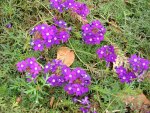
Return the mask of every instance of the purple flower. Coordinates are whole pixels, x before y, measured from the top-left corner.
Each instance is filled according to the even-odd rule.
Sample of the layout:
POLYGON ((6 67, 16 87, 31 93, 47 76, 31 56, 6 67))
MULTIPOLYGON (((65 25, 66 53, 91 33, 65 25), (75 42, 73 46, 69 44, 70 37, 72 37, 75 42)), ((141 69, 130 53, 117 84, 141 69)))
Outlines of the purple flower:
POLYGON ((44 73, 49 73, 51 75, 48 79, 47 81, 50 85, 55 87, 58 86, 62 86, 66 81, 64 75, 70 71, 70 68, 63 64, 61 60, 54 59, 54 60, 51 61, 53 62, 49 62, 45 65, 44 69, 44 73))
POLYGON ((34 80, 38 75, 42 69, 40 65, 39 65, 34 57, 30 58, 28 58, 22 61, 17 63, 17 67, 19 72, 25 72, 29 75, 27 75, 27 80, 28 82, 34 80))
POLYGON ((30 82, 34 80, 36 83, 35 79, 36 79, 38 75, 34 74, 31 75, 30 73, 25 77, 27 77, 27 81, 30 82))
POLYGON ((63 43, 67 42, 70 37, 69 33, 66 31, 62 31, 60 32, 59 33, 59 37, 62 43, 63 43))
POLYGON ((40 24, 34 27, 30 32, 31 35, 34 35, 34 39, 33 37, 32 42, 31 46, 32 45, 34 50, 37 51, 42 51, 44 50, 44 46, 46 46, 46 48, 50 48, 54 45, 57 45, 61 43, 67 42, 70 37, 69 33, 69 29, 65 27, 67 27, 66 21, 65 23, 63 20, 58 20, 54 18, 54 21, 56 25, 57 23, 57 27, 53 25, 49 26, 48 24, 40 24), (39 33, 39 35, 35 35, 35 33, 39 33), (36 36, 38 37, 35 37, 36 36))
POLYGON ((60 12, 63 12, 63 9, 64 7, 62 3, 64 2, 61 0, 50 0, 50 5, 51 7, 56 9, 60 12))
POLYGON ((58 20, 57 18, 53 18, 54 24, 55 24, 61 28, 66 28, 67 27, 67 23, 63 20, 58 20))
POLYGON ((63 4, 65 8, 66 9, 70 9, 74 7, 75 1, 73 0, 65 0, 65 2, 63 4))
POLYGON ((127 71, 123 66, 119 66, 121 67, 116 68, 116 73, 117 73, 119 78, 122 83, 129 83, 133 81, 136 77, 134 73, 132 72, 127 72, 127 71))
POLYGON ((53 73, 55 73, 61 72, 61 67, 62 69, 63 64, 61 60, 54 59, 53 61, 52 59, 50 71, 53 73), (56 72, 56 71, 57 71, 58 72, 56 72))
POLYGON ((102 59, 102 58, 106 60, 106 62, 115 62, 115 61, 117 57, 116 53, 115 55, 114 47, 110 45, 111 46, 104 45, 106 46, 103 46, 96 51, 98 52, 96 52, 99 58, 102 59))
POLYGON ((86 17, 90 12, 90 11, 87 6, 86 4, 78 2, 76 2, 75 1, 74 6, 72 9, 73 11, 84 18, 86 18, 86 17))
POLYGON ((87 99, 89 98, 85 96, 81 101, 81 104, 86 105, 87 105, 91 102, 87 99))
POLYGON ((52 86, 57 86, 58 82, 57 81, 57 75, 52 75, 47 79, 47 83, 48 83, 52 86))
POLYGON ((12 28, 12 24, 10 23, 6 25, 6 28, 12 28))
POLYGON ((83 113, 89 113, 89 109, 88 108, 80 107, 80 109, 82 112, 83 113))
POLYGON ((62 86, 65 81, 63 77, 64 76, 59 76, 55 74, 53 74, 48 78, 47 83, 48 83, 52 86, 56 87, 57 86, 62 86))
POLYGON ((31 65, 30 69, 31 68, 30 72, 35 75, 37 74, 42 70, 40 65, 37 63, 35 63, 32 65, 31 65))
POLYGON ((73 100, 72 101, 75 103, 77 103, 79 100, 75 97, 71 99, 73 100))
POLYGON ((64 89, 67 93, 71 95, 74 94, 73 88, 72 84, 69 84, 65 85, 64 89))
POLYGON ((52 36, 47 37, 44 41, 44 42, 47 48, 51 48, 54 44, 54 40, 52 36))
POLYGON ((120 75, 123 75, 128 72, 126 70, 123 66, 119 66, 121 67, 116 68, 116 73, 120 75))
POLYGON ((48 73, 50 71, 51 67, 51 63, 49 62, 45 65, 44 69, 44 73, 48 73))
POLYGON ((146 59, 142 58, 141 58, 138 56, 134 54, 134 55, 131 56, 131 58, 129 58, 129 62, 131 66, 131 67, 133 70, 135 72, 139 74, 145 70, 145 71, 149 69, 150 61, 146 59))
POLYGON ((71 74, 71 71, 69 67, 65 65, 63 65, 61 69, 61 73, 65 76, 65 75, 69 75, 70 72, 71 74))
POLYGON ((26 70, 27 66, 26 60, 25 62, 24 60, 22 61, 17 63, 17 67, 19 72, 24 72, 26 70))
POLYGON ((90 44, 95 45, 96 44, 100 44, 100 42, 104 40, 104 35, 106 31, 106 30, 102 24, 101 24, 99 20, 96 20, 92 21, 92 22, 88 24, 84 24, 82 27, 82 34, 83 40, 86 44, 90 44))
POLYGON ((69 94, 76 95, 76 96, 80 96, 88 92, 88 87, 90 84, 91 79, 89 75, 87 75, 85 71, 82 69, 78 67, 74 69, 74 70, 66 72, 64 78, 65 76, 65 79, 69 84, 65 86, 64 90, 69 94), (70 86, 70 90, 68 89, 70 86))
POLYGON ((73 0, 50 0, 50 6, 55 9, 59 11, 61 13, 66 10, 73 8, 74 6, 75 1, 73 0))
POLYGON ((27 65, 31 68, 32 64, 33 66, 35 62, 36 64, 36 60, 33 56, 32 58, 27 58, 26 61, 27 65))
POLYGON ((35 51, 39 51, 37 50, 42 51, 43 51, 44 47, 42 40, 38 39, 34 41, 34 47, 33 47, 35 51))

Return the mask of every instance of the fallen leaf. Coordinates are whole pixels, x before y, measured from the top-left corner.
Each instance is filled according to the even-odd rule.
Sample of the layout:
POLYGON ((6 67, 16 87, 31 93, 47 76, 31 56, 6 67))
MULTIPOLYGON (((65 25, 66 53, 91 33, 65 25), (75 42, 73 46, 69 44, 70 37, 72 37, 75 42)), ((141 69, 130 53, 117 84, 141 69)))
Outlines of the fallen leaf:
POLYGON ((74 63, 75 56, 74 52, 70 49, 67 47, 60 47, 57 51, 57 59, 62 60, 63 63, 68 66, 72 65, 73 61, 74 63))
POLYGON ((131 96, 124 96, 124 99, 123 100, 126 104, 127 105, 131 104, 133 106, 130 106, 132 110, 137 110, 141 112, 139 113, 144 113, 145 111, 149 111, 150 109, 149 110, 150 105, 150 101, 143 93, 138 95, 134 96, 129 95, 131 96))
POLYGON ((55 97, 51 97, 50 102, 50 107, 52 107, 54 102, 55 97))
POLYGON ((21 98, 20 96, 16 98, 16 102, 19 103, 20 103, 22 99, 21 98))
POLYGON ((120 55, 117 55, 116 63, 115 61, 113 64, 113 70, 116 71, 116 67, 118 67, 124 65, 124 67, 128 68, 129 66, 128 62, 128 58, 124 56, 120 55))
POLYGON ((42 36, 38 31, 34 33, 33 37, 34 39, 38 39, 42 38, 42 36))
POLYGON ((106 23, 108 23, 110 27, 112 27, 115 32, 120 33, 122 32, 122 30, 115 20, 111 18, 108 19, 110 20, 106 23))
POLYGON ((87 24, 88 22, 89 21, 85 19, 81 16, 74 12, 70 11, 70 13, 74 20, 75 19, 79 21, 83 23, 81 24, 87 24))
POLYGON ((116 62, 113 63, 113 70, 116 71, 116 67, 122 66, 122 65, 126 68, 130 67, 129 66, 128 60, 128 56, 127 58, 122 51, 117 45, 113 43, 112 45, 114 46, 115 54, 116 52, 117 56, 116 62))

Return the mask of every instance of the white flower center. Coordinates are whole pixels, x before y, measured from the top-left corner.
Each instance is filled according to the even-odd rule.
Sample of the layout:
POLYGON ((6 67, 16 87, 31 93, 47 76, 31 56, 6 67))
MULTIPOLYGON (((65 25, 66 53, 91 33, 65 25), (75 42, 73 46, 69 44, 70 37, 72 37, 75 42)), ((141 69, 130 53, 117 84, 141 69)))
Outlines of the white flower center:
POLYGON ((33 64, 32 60, 31 62, 30 60, 30 64, 33 64))
POLYGON ((59 24, 62 24, 62 21, 59 21, 59 24))
POLYGON ((70 87, 67 89, 71 90, 73 88, 70 87))
POLYGON ((127 77, 123 77, 124 81, 126 78, 127 77))
POLYGON ((41 47, 41 44, 38 44, 38 47, 41 47))
POLYGON ((48 40, 48 42, 51 42, 51 40, 48 40))
POLYGON ((80 73, 80 70, 78 70, 77 73, 80 73))
POLYGON ((47 37, 49 34, 50 33, 46 33, 47 37))
POLYGON ((41 27, 41 29, 45 29, 45 27, 41 27))
POLYGON ((54 39, 55 40, 57 40, 56 36, 54 39))
POLYGON ((89 40, 92 41, 92 39, 89 40))
POLYGON ((87 26, 86 29, 87 30, 88 30, 87 26))
POLYGON ((134 59, 134 62, 137 62, 137 59, 134 59))
POLYGON ((21 65, 21 67, 24 67, 24 65, 21 65))
POLYGON ((55 82, 55 79, 53 79, 52 82, 55 82))
POLYGON ((85 32, 83 35, 86 36, 85 32))
POLYGON ((44 68, 48 68, 49 66, 48 65, 44 68))
POLYGON ((70 78, 72 78, 72 75, 69 75, 70 78))
POLYGON ((35 67, 35 70, 37 70, 37 67, 35 67))
POLYGON ((142 64, 145 65, 145 63, 142 64))
POLYGON ((102 51, 99 53, 103 54, 105 52, 102 51))
POLYGON ((80 88, 77 88, 77 91, 80 91, 80 88))

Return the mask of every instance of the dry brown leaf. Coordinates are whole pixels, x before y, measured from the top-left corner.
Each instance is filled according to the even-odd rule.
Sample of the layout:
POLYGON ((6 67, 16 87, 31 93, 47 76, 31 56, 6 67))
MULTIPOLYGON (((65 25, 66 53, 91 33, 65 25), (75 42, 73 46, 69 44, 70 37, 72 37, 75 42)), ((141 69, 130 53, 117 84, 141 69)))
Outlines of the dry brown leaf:
POLYGON ((16 98, 16 102, 19 103, 21 102, 22 98, 20 96, 16 98))
POLYGON ((124 96, 123 102, 124 101, 127 105, 131 104, 132 105, 131 109, 133 110, 137 110, 142 111, 142 110, 146 111, 149 110, 150 105, 150 101, 143 93, 135 96, 124 96))
POLYGON ((115 20, 113 19, 109 18, 109 22, 107 23, 111 26, 109 27, 112 27, 115 32, 120 33, 122 32, 122 30, 115 20))
POLYGON ((113 70, 116 71, 116 69, 114 68, 124 65, 124 67, 128 68, 129 66, 128 62, 128 58, 124 56, 120 55, 117 55, 116 63, 115 61, 113 64, 113 70))
POLYGON ((50 102, 50 107, 52 107, 54 102, 55 97, 51 97, 50 102))
POLYGON ((113 70, 116 71, 116 67, 118 67, 124 65, 125 68, 128 68, 129 67, 128 58, 122 53, 122 49, 121 51, 120 49, 117 45, 113 43, 112 45, 114 46, 115 54, 116 52, 117 56, 116 62, 113 63, 113 70))
POLYGON ((60 47, 57 51, 57 59, 62 60, 63 63, 68 66, 71 66, 74 61, 75 57, 75 55, 73 51, 67 47, 60 47))
POLYGON ((81 16, 74 12, 70 11, 70 14, 72 18, 77 20, 81 22, 83 23, 81 24, 87 24, 88 22, 89 21, 85 19, 81 16))
POLYGON ((35 32, 33 38, 36 39, 40 39, 42 37, 40 33, 39 32, 35 32))

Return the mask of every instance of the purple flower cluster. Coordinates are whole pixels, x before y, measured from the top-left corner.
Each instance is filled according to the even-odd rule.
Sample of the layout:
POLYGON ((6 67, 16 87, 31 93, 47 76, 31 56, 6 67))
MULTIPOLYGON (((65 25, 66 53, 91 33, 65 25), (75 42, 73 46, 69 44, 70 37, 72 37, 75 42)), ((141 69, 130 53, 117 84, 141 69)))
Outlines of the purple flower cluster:
POLYGON ((88 112, 93 113, 97 113, 94 108, 92 111, 89 99, 86 95, 83 99, 78 99, 75 97, 73 98, 73 102, 76 103, 77 103, 81 104, 80 111, 82 111, 82 113, 90 113, 88 112))
POLYGON ((65 85, 64 89, 68 94, 73 95, 80 96, 88 92, 89 88, 88 90, 88 87, 90 84, 91 79, 89 75, 82 69, 78 67, 76 68, 69 72, 69 71, 65 73, 65 79, 68 83, 69 84, 65 85))
POLYGON ((144 71, 148 70, 149 69, 150 61, 146 59, 142 58, 141 58, 138 56, 134 54, 134 55, 131 56, 128 60, 132 70, 129 72, 122 66, 121 66, 117 68, 116 69, 116 73, 118 74, 119 78, 122 83, 128 83, 132 82, 136 77, 138 80, 139 81, 141 81, 142 76, 144 71))
POLYGON ((50 73, 51 74, 49 78, 47 79, 47 83, 51 84, 50 85, 55 87, 56 86, 62 86, 64 83, 65 82, 64 75, 62 72, 65 67, 66 69, 66 67, 62 62, 62 61, 55 59, 51 62, 49 62, 45 65, 44 69, 44 73, 50 73))
POLYGON ((73 6, 72 11, 76 13, 81 16, 81 17, 86 18, 87 16, 90 12, 90 11, 85 3, 75 2, 74 4, 74 8, 73 6))
POLYGON ((105 59, 107 63, 110 62, 115 62, 115 61, 117 57, 116 53, 115 55, 114 47, 111 45, 107 46, 109 45, 105 45, 103 46, 96 51, 98 52, 96 52, 99 58, 101 59, 105 59))
POLYGON ((58 21, 58 20, 56 21, 55 19, 55 24, 60 28, 58 28, 54 25, 48 26, 50 25, 44 24, 40 24, 36 26, 32 29, 30 34, 35 36, 34 37, 34 38, 31 45, 32 45, 34 50, 37 51, 43 51, 45 45, 47 49, 48 48, 49 48, 53 46, 54 45, 58 45, 58 44, 67 42, 70 37, 69 32, 70 31, 66 28, 67 26, 67 24, 62 20, 58 21), (40 39, 39 37, 35 37, 36 35, 34 34, 39 33, 40 35, 40 39))
POLYGON ((104 40, 104 35, 106 31, 106 30, 102 24, 101 24, 99 20, 96 20, 92 21, 92 22, 88 24, 84 24, 82 27, 82 33, 83 41, 87 44, 92 44, 92 45, 96 44, 100 44, 100 42, 104 40))
POLYGON ((76 13, 84 18, 86 18, 86 17, 89 13, 90 12, 87 6, 86 5, 86 4, 78 2, 77 2, 74 0, 50 0, 50 6, 55 9, 62 13, 62 12, 66 10, 70 10, 76 13))
POLYGON ((116 68, 116 73, 117 73, 119 78, 122 83, 129 83, 133 81, 136 77, 134 73, 132 72, 128 72, 123 66, 119 66, 121 67, 116 68))
POLYGON ((139 74, 143 72, 144 71, 148 70, 149 69, 150 61, 146 59, 142 58, 141 58, 138 56, 134 54, 134 55, 131 56, 131 58, 129 58, 129 62, 133 71, 134 72, 139 74))
POLYGON ((17 68, 19 72, 28 72, 28 77, 29 75, 32 80, 36 78, 39 73, 42 69, 40 65, 39 65, 34 57, 30 58, 25 59, 27 60, 23 60, 17 63, 17 68))
POLYGON ((78 67, 71 71, 71 69, 65 65, 59 60, 56 60, 56 59, 51 62, 52 63, 48 62, 47 64, 44 68, 44 73, 49 73, 51 74, 49 78, 47 79, 47 83, 48 83, 52 86, 60 86, 65 85, 64 88, 64 89, 68 94, 73 95, 79 96, 83 95, 83 94, 88 92, 88 87, 90 84, 91 79, 89 75, 82 69, 78 67))

